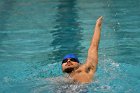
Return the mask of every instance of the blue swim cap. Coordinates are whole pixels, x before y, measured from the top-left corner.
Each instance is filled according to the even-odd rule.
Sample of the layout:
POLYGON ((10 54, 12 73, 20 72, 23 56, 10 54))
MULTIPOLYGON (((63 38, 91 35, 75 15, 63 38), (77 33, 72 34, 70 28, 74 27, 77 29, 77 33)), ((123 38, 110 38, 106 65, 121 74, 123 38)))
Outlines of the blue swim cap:
POLYGON ((66 54, 68 55, 64 56, 63 60, 67 59, 68 58, 72 58, 76 59, 79 64, 79 61, 77 57, 75 56, 77 55, 71 54, 66 54))

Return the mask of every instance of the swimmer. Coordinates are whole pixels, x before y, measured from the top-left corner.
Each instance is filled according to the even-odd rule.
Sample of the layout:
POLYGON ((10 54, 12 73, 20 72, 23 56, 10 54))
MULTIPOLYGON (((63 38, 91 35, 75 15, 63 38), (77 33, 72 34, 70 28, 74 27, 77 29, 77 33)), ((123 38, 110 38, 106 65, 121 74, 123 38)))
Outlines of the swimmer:
POLYGON ((98 62, 98 48, 100 39, 100 35, 101 31, 102 21, 103 17, 102 16, 98 18, 96 22, 95 29, 94 27, 94 32, 91 42, 90 46, 88 50, 88 53, 86 61, 84 64, 81 64, 78 59, 74 54, 69 54, 64 57, 62 63, 62 70, 63 72, 68 74, 68 78, 74 81, 74 82, 83 83, 87 83, 91 82, 93 78, 96 71, 97 66, 98 62))

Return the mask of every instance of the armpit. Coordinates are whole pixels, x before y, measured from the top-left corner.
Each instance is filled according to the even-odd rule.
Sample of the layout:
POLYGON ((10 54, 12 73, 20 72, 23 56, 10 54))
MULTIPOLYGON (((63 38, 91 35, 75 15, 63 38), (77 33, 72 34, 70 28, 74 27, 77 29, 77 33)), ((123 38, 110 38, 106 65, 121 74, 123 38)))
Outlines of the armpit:
POLYGON ((91 69, 90 67, 89 67, 85 69, 86 73, 89 73, 91 69))
POLYGON ((96 70, 95 69, 95 67, 94 66, 90 66, 88 67, 87 67, 85 71, 88 73, 88 72, 96 70))

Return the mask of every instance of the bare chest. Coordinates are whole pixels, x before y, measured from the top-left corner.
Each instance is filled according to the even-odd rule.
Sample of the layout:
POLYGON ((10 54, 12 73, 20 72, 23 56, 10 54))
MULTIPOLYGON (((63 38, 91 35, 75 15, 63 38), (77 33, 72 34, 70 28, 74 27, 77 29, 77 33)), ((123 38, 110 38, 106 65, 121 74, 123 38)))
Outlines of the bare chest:
POLYGON ((89 69, 80 69, 76 71, 71 74, 71 77, 74 81, 82 83, 87 83, 92 81, 94 73, 92 73, 94 72, 89 69))

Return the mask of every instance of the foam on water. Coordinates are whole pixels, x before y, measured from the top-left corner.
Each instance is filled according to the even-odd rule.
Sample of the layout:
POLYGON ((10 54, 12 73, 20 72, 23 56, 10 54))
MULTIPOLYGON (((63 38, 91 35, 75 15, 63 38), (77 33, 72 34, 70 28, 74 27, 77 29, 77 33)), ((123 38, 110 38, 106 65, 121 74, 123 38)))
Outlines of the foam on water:
POLYGON ((38 73, 30 78, 23 80, 18 81, 7 77, 4 77, 3 82, 3 89, 5 86, 5 90, 4 88, 3 92, 8 93, 8 91, 12 91, 18 93, 18 92, 23 93, 27 92, 30 93, 70 93, 74 92, 79 93, 92 93, 94 92, 99 93, 103 92, 110 93, 117 93, 123 91, 126 93, 130 93, 138 90, 139 83, 140 81, 136 78, 131 76, 131 77, 129 76, 131 72, 130 73, 131 69, 136 70, 137 67, 133 66, 129 64, 120 64, 116 62, 115 63, 112 59, 106 58, 104 59, 99 61, 98 68, 93 82, 88 84, 75 84, 68 81, 65 77, 66 76, 62 76, 61 67, 61 65, 54 63, 56 64, 48 64, 48 65, 43 67, 42 69, 41 67, 38 73), (24 90, 26 91, 20 92, 20 90, 24 90), (135 80, 139 82, 133 82, 135 81, 135 80), (133 83, 133 87, 131 87, 132 85, 133 83), (128 69, 129 67, 130 71, 128 69), (61 75, 60 73, 61 71, 61 75))

